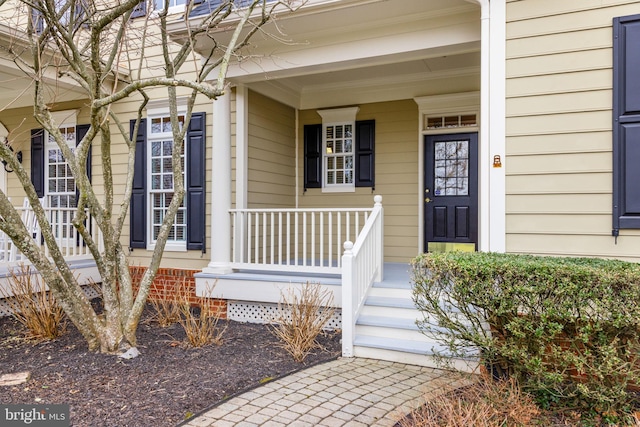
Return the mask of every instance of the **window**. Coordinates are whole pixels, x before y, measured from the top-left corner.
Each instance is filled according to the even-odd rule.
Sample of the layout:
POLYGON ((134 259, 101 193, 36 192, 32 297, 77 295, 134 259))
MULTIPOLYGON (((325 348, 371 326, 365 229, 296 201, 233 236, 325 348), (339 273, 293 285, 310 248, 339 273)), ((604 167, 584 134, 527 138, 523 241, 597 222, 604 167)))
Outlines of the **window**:
MULTIPOLYGON (((73 12, 74 19, 73 20, 73 30, 75 30, 84 23, 86 17, 86 3, 81 0, 54 0, 55 10, 56 14, 61 14, 59 21, 62 26, 67 26, 72 22, 71 17, 73 12)), ((35 8, 31 11, 34 31, 38 34, 42 33, 46 25, 45 20, 41 12, 35 8)))
MULTIPOLYGON (((170 119, 168 115, 153 117, 149 119, 148 140, 148 168, 149 174, 147 178, 150 183, 148 187, 148 200, 150 212, 150 231, 149 241, 152 246, 156 242, 165 214, 174 195, 174 190, 172 158, 174 144, 170 119)), ((167 245, 177 248, 185 247, 186 237, 186 223, 184 201, 179 209, 169 234, 167 245)), ((185 167, 184 156, 184 145, 181 153, 183 173, 183 180, 185 167)), ((184 127, 184 115, 179 116, 180 127, 184 127)))
POLYGON ((354 147, 353 140, 355 123, 344 123, 340 124, 331 124, 323 125, 324 133, 323 143, 324 151, 324 180, 326 188, 343 188, 348 189, 354 187, 354 147))
MULTIPOLYGON (((32 129, 31 134, 31 178, 39 198, 45 198, 45 202, 51 207, 72 208, 77 206, 77 194, 75 181, 67 161, 52 136, 42 129, 32 129)), ((81 140, 89 129, 89 125, 76 125, 77 110, 69 110, 50 113, 56 123, 62 123, 59 129, 72 151, 81 140)), ((88 152, 87 175, 91 179, 91 151, 88 152)))
POLYGON ((356 187, 374 187, 374 154, 375 124, 374 120, 364 121, 355 121, 358 107, 317 111, 323 118, 323 125, 308 125, 304 127, 304 158, 305 173, 304 177, 305 191, 309 188, 322 188, 324 192, 341 191, 354 191, 356 187))
MULTIPOLYGON (((186 3, 186 0, 169 0, 169 10, 178 6, 182 6, 183 8, 186 3)), ((158 10, 163 10, 164 6, 165 0, 155 0, 155 9, 158 10)))
MULTIPOLYGON (((45 181, 47 184, 45 190, 47 205, 51 207, 73 208, 77 206, 75 181, 68 163, 52 135, 47 134, 46 151, 45 181)), ((76 129, 75 124, 71 125, 63 125, 59 130, 73 152, 76 144, 76 129)))
POLYGON ((638 71, 640 67, 640 15, 635 15, 613 19, 613 162, 613 235, 617 237, 619 229, 640 228, 640 169, 638 165, 640 161, 640 75, 638 71))
MULTIPOLYGON (((154 110, 147 119, 143 119, 138 128, 138 133, 135 137, 136 147, 133 188, 130 209, 130 248, 153 249, 165 212, 173 196, 173 180, 171 158, 174 146, 168 113, 154 110)), ((182 156, 186 190, 185 198, 172 226, 166 248, 170 250, 205 250, 205 113, 193 113, 187 131, 182 156)), ((136 122, 131 121, 132 133, 136 122)), ((184 123, 183 116, 180 124, 184 123)))
MULTIPOLYGON (((66 238, 74 235, 71 221, 78 198, 76 184, 67 160, 53 137, 42 129, 32 129, 31 134, 31 179, 39 198, 43 199, 43 203, 52 208, 57 208, 51 214, 50 220, 53 225, 57 238, 62 237, 66 238), (56 234, 62 232, 62 236, 56 234)), ((59 129, 69 147, 73 151, 89 129, 89 125, 75 125, 77 110, 52 112, 55 123, 62 123, 59 129)), ((91 149, 89 149, 87 160, 87 175, 91 180, 91 149)))

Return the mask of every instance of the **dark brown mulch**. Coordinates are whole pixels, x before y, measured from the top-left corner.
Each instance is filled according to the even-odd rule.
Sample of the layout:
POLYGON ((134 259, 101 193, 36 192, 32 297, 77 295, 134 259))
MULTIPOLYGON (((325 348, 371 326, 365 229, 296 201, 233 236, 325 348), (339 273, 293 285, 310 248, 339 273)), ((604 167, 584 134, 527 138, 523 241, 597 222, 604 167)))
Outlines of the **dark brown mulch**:
POLYGON ((319 337, 322 348, 309 355, 302 364, 295 362, 290 355, 278 346, 278 341, 268 330, 266 326, 228 321, 219 322, 228 325, 221 346, 211 345, 196 349, 183 347, 184 333, 178 324, 162 330, 153 319, 149 309, 138 330, 138 345, 141 355, 135 359, 123 360, 115 356, 89 352, 83 339, 73 326, 69 325, 65 334, 57 340, 34 344, 21 338, 21 329, 11 317, 0 318, 0 374, 31 371, 31 379, 23 385, 0 387, 0 403, 7 404, 33 403, 70 405, 72 426, 152 426, 157 427, 177 425, 185 419, 240 391, 251 388, 265 381, 319 362, 336 358, 340 352, 340 336, 335 334, 319 337))

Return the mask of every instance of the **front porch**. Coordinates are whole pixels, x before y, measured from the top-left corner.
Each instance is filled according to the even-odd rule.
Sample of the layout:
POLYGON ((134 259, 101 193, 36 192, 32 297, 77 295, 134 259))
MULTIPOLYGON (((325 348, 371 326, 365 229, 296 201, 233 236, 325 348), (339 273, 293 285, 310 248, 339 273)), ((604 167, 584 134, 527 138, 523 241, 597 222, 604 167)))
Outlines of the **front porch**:
MULTIPOLYGON (((76 208, 45 207, 44 209, 58 248, 63 255, 65 260, 78 277, 79 282, 86 285, 100 283, 101 279, 93 257, 72 223, 76 208)), ((20 266, 31 264, 6 234, 0 232, 0 316, 10 315, 9 305, 2 299, 13 296, 11 281, 12 274, 21 275, 20 266)), ((20 212, 22 221, 28 229, 34 240, 42 242, 45 254, 49 255, 50 250, 43 241, 41 228, 30 205, 25 201, 22 206, 15 208, 20 212)), ((93 240, 100 242, 101 238, 99 229, 89 217, 90 228, 93 240)))
MULTIPOLYGON (((422 316, 413 303, 409 263, 384 262, 384 214, 381 196, 375 196, 373 209, 250 209, 230 211, 232 227, 231 246, 233 271, 222 274, 204 271, 195 275, 197 295, 227 300, 228 319, 262 323, 268 322, 275 317, 277 305, 289 292, 298 290, 306 283, 314 283, 333 295, 333 306, 340 310, 328 327, 342 331, 342 353, 344 357, 366 357, 436 367, 432 354, 439 344, 423 335, 415 324, 422 316)), ((455 365, 460 370, 471 371, 476 368, 476 360, 459 360, 455 365)))

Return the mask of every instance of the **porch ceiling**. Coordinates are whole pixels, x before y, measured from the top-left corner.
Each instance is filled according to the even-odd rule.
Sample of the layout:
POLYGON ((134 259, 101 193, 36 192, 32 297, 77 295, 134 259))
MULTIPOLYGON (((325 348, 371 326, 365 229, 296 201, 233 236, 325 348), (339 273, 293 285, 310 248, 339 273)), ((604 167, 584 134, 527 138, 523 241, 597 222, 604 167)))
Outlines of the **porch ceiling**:
MULTIPOLYGON (((31 62, 30 52, 23 41, 25 34, 19 29, 0 24, 0 111, 16 108, 33 106, 33 80, 28 74, 23 64, 31 62)), ((45 85, 45 100, 49 103, 57 103, 82 99, 86 97, 73 80, 67 77, 62 77, 57 74, 57 70, 52 67, 43 74, 43 81, 45 85)), ((55 54, 55 50, 46 53, 55 54)))
MULTIPOLYGON (((279 14, 275 23, 252 39, 251 49, 240 62, 231 64, 227 75, 232 83, 241 84, 294 107, 302 109, 409 98, 424 95, 479 90, 480 50, 480 6, 472 0, 310 0, 303 8, 291 14, 279 14)), ((229 35, 222 30, 215 35, 216 41, 222 44, 229 35)), ((203 54, 210 46, 211 41, 203 40, 199 41, 203 54)), ((182 30, 177 24, 173 29, 173 36, 179 39, 182 30)))

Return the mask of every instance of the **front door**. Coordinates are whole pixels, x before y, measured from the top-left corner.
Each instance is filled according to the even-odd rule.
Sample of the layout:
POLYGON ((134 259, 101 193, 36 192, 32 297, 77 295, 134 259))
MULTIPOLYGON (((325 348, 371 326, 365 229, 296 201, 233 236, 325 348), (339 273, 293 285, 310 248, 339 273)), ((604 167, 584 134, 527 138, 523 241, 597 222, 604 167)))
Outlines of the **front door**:
POLYGON ((461 134, 425 135, 425 178, 424 209, 425 251, 465 250, 470 251, 477 250, 478 224, 478 152, 477 133, 459 133, 461 134))

